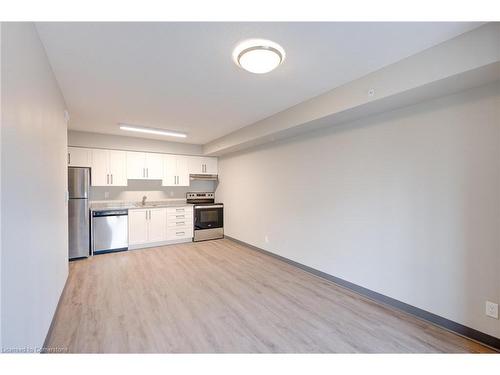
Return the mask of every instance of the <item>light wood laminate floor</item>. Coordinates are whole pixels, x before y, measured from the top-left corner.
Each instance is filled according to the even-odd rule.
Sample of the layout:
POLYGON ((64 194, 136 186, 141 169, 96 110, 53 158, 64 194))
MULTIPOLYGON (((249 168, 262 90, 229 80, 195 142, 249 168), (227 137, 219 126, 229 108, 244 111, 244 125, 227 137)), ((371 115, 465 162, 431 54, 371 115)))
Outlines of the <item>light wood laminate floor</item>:
POLYGON ((408 315, 371 301, 354 293, 279 260, 228 240, 229 239, 177 245, 102 255, 70 263, 70 274, 47 343, 48 347, 65 348, 70 352, 90 352, 105 353, 128 352, 136 353, 151 352, 209 353, 214 352, 292 352, 392 353, 399 352, 490 352, 488 348, 408 315))

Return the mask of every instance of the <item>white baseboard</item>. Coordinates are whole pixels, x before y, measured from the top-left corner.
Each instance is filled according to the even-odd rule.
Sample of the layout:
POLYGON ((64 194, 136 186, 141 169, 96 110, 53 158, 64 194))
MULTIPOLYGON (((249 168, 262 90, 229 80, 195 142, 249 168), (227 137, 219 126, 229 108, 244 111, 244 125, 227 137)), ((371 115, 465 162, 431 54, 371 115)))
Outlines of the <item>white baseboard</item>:
POLYGON ((183 239, 164 241, 156 242, 140 244, 129 245, 128 249, 131 250, 142 249, 146 248, 163 246, 182 243, 192 242, 192 238, 185 238, 187 239, 183 239))

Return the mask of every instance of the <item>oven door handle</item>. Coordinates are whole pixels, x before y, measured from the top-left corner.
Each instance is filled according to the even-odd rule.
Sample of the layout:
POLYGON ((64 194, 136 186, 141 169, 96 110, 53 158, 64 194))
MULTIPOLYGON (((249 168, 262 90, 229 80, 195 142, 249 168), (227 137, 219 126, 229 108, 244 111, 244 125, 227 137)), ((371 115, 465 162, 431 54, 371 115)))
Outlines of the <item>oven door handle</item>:
POLYGON ((221 205, 204 205, 200 206, 194 206, 194 209, 200 210, 201 209, 209 209, 218 208, 222 208, 225 206, 221 205))

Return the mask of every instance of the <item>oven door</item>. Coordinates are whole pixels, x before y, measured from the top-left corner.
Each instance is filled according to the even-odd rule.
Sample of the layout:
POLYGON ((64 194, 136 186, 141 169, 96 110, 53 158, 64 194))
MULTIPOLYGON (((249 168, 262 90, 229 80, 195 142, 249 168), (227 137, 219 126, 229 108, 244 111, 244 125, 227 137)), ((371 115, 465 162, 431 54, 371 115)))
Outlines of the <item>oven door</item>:
POLYGON ((194 230, 201 230, 219 228, 223 228, 223 205, 202 205, 194 207, 194 230))

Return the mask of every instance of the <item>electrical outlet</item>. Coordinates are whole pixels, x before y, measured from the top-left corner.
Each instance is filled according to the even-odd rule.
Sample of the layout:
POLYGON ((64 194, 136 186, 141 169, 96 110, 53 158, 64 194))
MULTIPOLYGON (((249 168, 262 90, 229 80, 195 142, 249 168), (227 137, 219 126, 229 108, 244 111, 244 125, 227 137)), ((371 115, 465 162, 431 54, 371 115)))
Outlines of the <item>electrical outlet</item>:
POLYGON ((376 89, 373 88, 369 89, 367 93, 369 97, 373 97, 375 94, 375 90, 376 89))
POLYGON ((498 305, 499 304, 488 301, 486 301, 486 315, 493 318, 497 319, 499 318, 498 311, 498 305))

